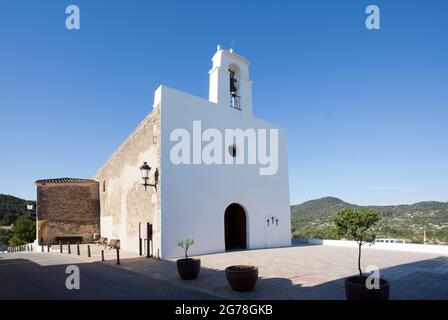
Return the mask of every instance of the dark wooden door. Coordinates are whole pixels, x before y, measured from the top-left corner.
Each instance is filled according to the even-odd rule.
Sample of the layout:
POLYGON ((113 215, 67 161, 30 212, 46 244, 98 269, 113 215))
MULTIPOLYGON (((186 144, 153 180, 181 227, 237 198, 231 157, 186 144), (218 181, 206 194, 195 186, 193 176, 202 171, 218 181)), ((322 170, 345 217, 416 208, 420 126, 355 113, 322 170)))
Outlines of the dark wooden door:
POLYGON ((234 203, 227 207, 225 214, 225 244, 226 250, 231 250, 246 249, 246 215, 244 209, 238 204, 234 203))

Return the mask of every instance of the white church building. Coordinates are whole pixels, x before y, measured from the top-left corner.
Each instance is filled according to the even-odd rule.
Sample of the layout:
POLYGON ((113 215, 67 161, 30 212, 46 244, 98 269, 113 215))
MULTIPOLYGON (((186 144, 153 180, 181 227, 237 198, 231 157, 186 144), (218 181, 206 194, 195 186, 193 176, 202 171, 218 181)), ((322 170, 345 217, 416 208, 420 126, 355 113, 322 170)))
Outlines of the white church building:
POLYGON ((235 250, 291 246, 291 228, 289 198, 287 150, 285 129, 253 116, 252 83, 249 76, 249 62, 232 50, 224 50, 218 46, 209 75, 210 79, 208 100, 161 85, 155 92, 153 109, 136 129, 97 172, 93 178, 99 182, 101 214, 100 219, 101 236, 110 239, 119 239, 123 250, 138 252, 142 243, 145 251, 145 241, 139 241, 145 231, 140 226, 150 223, 152 227, 152 243, 150 247, 153 255, 166 259, 183 256, 183 250, 177 246, 176 241, 188 238, 194 239, 194 244, 189 251, 190 256, 235 250), (142 167, 144 163, 151 167, 146 182, 149 186, 143 186, 142 167))

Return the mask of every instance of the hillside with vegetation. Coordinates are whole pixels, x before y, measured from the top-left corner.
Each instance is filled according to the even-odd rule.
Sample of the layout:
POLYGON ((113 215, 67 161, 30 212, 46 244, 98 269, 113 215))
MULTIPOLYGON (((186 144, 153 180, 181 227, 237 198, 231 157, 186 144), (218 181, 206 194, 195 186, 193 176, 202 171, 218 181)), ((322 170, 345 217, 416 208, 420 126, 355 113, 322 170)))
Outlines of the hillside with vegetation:
MULTIPOLYGON (((8 226, 14 223, 17 218, 21 216, 26 216, 30 214, 27 210, 27 204, 29 201, 9 195, 0 194, 0 226, 8 226)), ((31 201, 33 204, 35 209, 35 202, 31 201)))
MULTIPOLYGON (((377 236, 382 237, 406 239, 410 239, 413 243, 423 243, 424 230, 426 231, 427 243, 440 244, 448 244, 448 202, 421 202, 410 205, 382 206, 366 206, 374 209, 380 213, 381 219, 377 227, 377 236)), ((332 221, 333 215, 342 208, 351 207, 361 207, 356 205, 345 202, 340 199, 332 197, 326 197, 324 198, 308 201, 298 205, 291 206, 291 215, 293 236, 305 238, 338 239, 332 221)))
POLYGON ((24 244, 33 241, 35 237, 35 220, 27 210, 27 203, 33 203, 35 209, 35 202, 22 199, 9 195, 0 194, 0 247, 2 244, 17 245, 24 244), (13 225, 12 229, 6 228, 12 225, 13 225))

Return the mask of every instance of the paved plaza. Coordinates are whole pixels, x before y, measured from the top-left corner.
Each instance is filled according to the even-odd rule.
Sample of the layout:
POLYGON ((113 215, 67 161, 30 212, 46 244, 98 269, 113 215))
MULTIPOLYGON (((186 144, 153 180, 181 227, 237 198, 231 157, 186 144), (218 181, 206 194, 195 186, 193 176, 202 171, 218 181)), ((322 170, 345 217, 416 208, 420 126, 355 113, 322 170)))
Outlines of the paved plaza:
MULTIPOLYGON (((215 297, 195 290, 190 290, 159 280, 116 268, 106 262, 101 262, 81 256, 56 253, 26 252, 16 253, 0 254, 0 301, 12 299, 43 299, 47 300, 88 299, 162 299, 166 300, 215 299, 215 297), (75 265, 79 267, 80 273, 80 290, 68 290, 65 285, 68 276, 65 272, 68 265, 75 265)), ((107 252, 106 261, 111 261, 112 252, 107 252)))
MULTIPOLYGON (((150 259, 132 259, 124 261, 120 267, 158 279, 163 279, 179 286, 229 299, 345 299, 344 284, 344 278, 357 273, 357 249, 353 248, 318 245, 314 246, 296 246, 284 248, 241 251, 200 256, 202 266, 201 273, 198 279, 193 281, 181 281, 178 276, 175 261, 158 261, 150 259), (235 264, 249 264, 258 266, 260 278, 254 291, 247 293, 238 293, 231 290, 227 283, 224 271, 226 267, 235 264)), ((378 266, 381 270, 381 276, 390 281, 391 285, 391 299, 448 299, 448 256, 443 256, 432 254, 371 249, 366 246, 363 250, 362 265, 364 269, 370 265, 378 266)))
MULTIPOLYGON (((121 264, 116 266, 116 251, 105 249, 105 262, 100 261, 102 247, 91 246, 91 258, 87 257, 87 248, 84 244, 80 249, 81 256, 77 255, 76 247, 72 248, 72 254, 58 252, 58 247, 53 248, 54 252, 25 252, 0 255, 0 299, 253 299, 345 299, 343 278, 357 273, 357 248, 317 245, 300 245, 283 248, 240 251, 200 256, 202 267, 199 279, 191 281, 179 280, 175 260, 163 260, 149 259, 126 252, 120 252, 121 264), (238 293, 230 290, 224 273, 225 267, 235 264, 249 264, 258 266, 260 278, 254 291, 246 293, 238 293), (81 274, 81 290, 66 290, 65 285, 65 267, 70 264, 75 264, 79 266, 81 274)), ((373 249, 366 246, 363 250, 362 264, 364 269, 371 264, 381 268, 381 276, 389 280, 391 287, 391 299, 448 299, 448 256, 434 254, 373 249)))

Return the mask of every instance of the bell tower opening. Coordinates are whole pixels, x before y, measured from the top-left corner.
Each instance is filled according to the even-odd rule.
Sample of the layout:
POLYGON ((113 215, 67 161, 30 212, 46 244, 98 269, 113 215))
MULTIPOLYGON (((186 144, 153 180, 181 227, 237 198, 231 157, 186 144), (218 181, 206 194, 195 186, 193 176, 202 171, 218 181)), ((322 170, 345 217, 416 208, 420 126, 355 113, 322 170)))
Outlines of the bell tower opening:
POLYGON ((213 64, 212 68, 209 72, 210 77, 209 90, 209 101, 216 103, 219 108, 237 110, 246 113, 252 114, 252 82, 249 77, 249 62, 241 56, 235 53, 233 49, 225 50, 218 45, 216 52, 212 59, 213 64))
POLYGON ((238 76, 240 75, 239 68, 235 64, 231 64, 228 70, 229 71, 230 91, 230 107, 234 108, 235 109, 241 110, 241 106, 240 101, 241 101, 241 97, 238 90, 239 84, 238 76))

